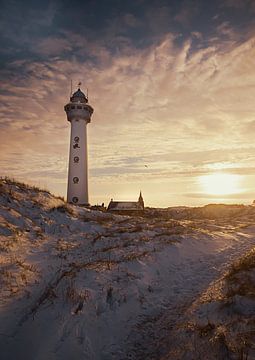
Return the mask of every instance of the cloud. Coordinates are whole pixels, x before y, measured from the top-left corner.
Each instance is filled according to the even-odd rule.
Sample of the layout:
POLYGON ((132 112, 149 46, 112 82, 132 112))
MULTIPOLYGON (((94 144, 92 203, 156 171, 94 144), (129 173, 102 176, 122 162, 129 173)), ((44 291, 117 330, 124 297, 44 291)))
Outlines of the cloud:
POLYGON ((134 15, 130 13, 126 13, 124 16, 124 20, 127 25, 132 28, 136 28, 136 27, 141 25, 141 23, 134 15))
POLYGON ((227 202, 230 200, 232 204, 233 200, 240 202, 240 200, 246 200, 245 202, 249 199, 251 204, 251 199, 253 198, 254 194, 250 193, 246 192, 248 193, 233 194, 231 194, 220 196, 213 195, 202 193, 189 193, 185 195, 188 197, 198 199, 205 199, 206 201, 213 200, 219 203, 220 202, 227 202))
POLYGON ((54 18, 57 12, 58 8, 57 2, 53 1, 47 2, 46 0, 43 4, 35 3, 31 3, 28 7, 24 2, 12 1, 3 1, 1 6, 0 23, 1 38, 7 40, 8 40, 8 48, 12 43, 16 48, 29 48, 33 39, 36 38, 49 35, 49 30, 53 25, 54 18))
POLYGON ((200 11, 200 7, 198 1, 196 1, 192 0, 194 1, 183 1, 181 5, 180 11, 175 15, 174 19, 178 22, 183 26, 185 27, 189 26, 194 19, 199 13, 200 11))
POLYGON ((224 0, 221 5, 223 7, 239 9, 239 10, 242 9, 246 8, 250 6, 252 6, 253 2, 252 0, 224 0))
POLYGON ((47 38, 43 39, 39 42, 35 41, 33 49, 33 51, 42 55, 54 56, 63 54, 63 53, 72 51, 73 47, 71 43, 68 39, 64 38, 60 38, 52 37, 51 38, 47 38))
MULTIPOLYGON (((7 69, 2 70, 3 88, 0 99, 1 127, 5 130, 0 134, 1 168, 4 174, 9 174, 35 181, 42 179, 55 191, 57 183, 65 188, 69 135, 69 124, 66 120, 63 106, 68 101, 70 79, 83 81, 89 89, 89 101, 95 109, 89 129, 90 170, 91 182, 103 184, 106 188, 118 182, 140 184, 153 188, 162 181, 170 182, 186 178, 186 183, 190 180, 219 168, 248 175, 254 164, 253 130, 254 126, 253 99, 255 72, 253 64, 255 37, 242 43, 223 47, 221 42, 194 50, 192 37, 186 40, 181 46, 176 44, 176 34, 169 33, 152 45, 139 49, 128 42, 114 57, 104 44, 93 43, 71 32, 65 32, 62 39, 54 37, 46 39, 35 50, 40 54, 53 56, 48 59, 12 61, 7 69), (77 52, 70 59, 56 55, 72 48, 75 38, 79 44, 77 52), (86 57, 86 53, 94 56, 94 62, 86 57), (86 52, 82 53, 82 44, 86 44, 86 52)), ((175 185, 177 193, 184 192, 175 185)), ((195 41, 204 41, 197 35, 195 41)))

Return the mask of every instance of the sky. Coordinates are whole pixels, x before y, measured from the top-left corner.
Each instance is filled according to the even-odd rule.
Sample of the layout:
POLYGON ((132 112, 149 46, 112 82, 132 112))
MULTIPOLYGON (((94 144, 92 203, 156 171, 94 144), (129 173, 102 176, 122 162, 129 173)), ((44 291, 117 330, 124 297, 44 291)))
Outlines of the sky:
POLYGON ((195 206, 218 202, 250 204, 255 198, 255 146, 254 142, 255 120, 255 2, 251 0, 224 0, 218 1, 194 0, 164 1, 142 0, 32 1, 0 0, 1 6, 0 21, 0 114, 0 176, 7 176, 45 188, 58 195, 66 195, 70 126, 63 108, 69 100, 71 78, 74 90, 80 80, 83 90, 89 89, 89 102, 95 110, 88 128, 89 164, 89 190, 91 203, 107 203, 112 198, 116 200, 136 200, 141 189, 144 197, 145 205, 161 207, 185 205, 195 206))

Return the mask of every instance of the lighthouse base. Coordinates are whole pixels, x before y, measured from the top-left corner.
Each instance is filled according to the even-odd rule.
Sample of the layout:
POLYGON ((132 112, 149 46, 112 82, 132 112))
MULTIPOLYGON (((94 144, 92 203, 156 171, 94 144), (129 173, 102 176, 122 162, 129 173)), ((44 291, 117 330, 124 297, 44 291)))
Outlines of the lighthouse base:
POLYGON ((83 207, 87 207, 88 208, 92 206, 88 203, 76 203, 72 201, 66 201, 70 204, 75 205, 83 207))
POLYGON ((88 203, 84 204, 79 204, 79 206, 86 207, 86 208, 90 208, 92 206, 88 203))

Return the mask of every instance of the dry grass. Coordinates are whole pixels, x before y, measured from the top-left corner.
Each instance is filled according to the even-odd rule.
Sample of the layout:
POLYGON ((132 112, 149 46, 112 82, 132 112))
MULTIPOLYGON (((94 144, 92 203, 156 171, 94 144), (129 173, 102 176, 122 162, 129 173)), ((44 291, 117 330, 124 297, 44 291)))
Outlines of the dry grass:
POLYGON ((9 252, 16 244, 17 246, 18 241, 18 238, 15 234, 14 236, 6 237, 2 237, 1 239, 0 248, 0 252, 9 252))
POLYGON ((27 263, 23 260, 19 259, 16 259, 15 263, 21 268, 26 271, 33 272, 33 273, 37 272, 35 265, 27 263))
POLYGON ((252 249, 252 250, 240 259, 239 260, 239 261, 234 264, 233 265, 226 277, 226 279, 230 280, 238 273, 242 271, 249 271, 254 268, 255 268, 255 248, 252 249))
POLYGON ((57 211, 63 213, 68 214, 73 216, 74 214, 74 212, 70 206, 66 203, 64 203, 64 204, 52 207, 49 211, 52 212, 57 211))
POLYGON ((22 190, 32 190, 38 192, 45 192, 49 194, 50 194, 50 191, 44 188, 41 188, 37 186, 33 185, 29 185, 23 182, 18 181, 13 178, 10 178, 6 176, 0 178, 0 186, 3 186, 4 184, 16 186, 22 190))
POLYGON ((230 304, 232 300, 233 297, 237 295, 245 297, 254 298, 255 298, 255 286, 252 281, 250 277, 248 277, 245 279, 239 280, 239 283, 237 278, 235 283, 233 279, 232 281, 233 282, 229 284, 227 288, 226 297, 228 299, 228 303, 227 301, 226 304, 230 304))
POLYGON ((90 291, 87 289, 77 289, 73 280, 72 279, 67 287, 66 286, 65 297, 66 301, 76 304, 77 303, 83 302, 87 302, 91 297, 90 291))
POLYGON ((251 298, 255 298, 255 289, 254 276, 251 271, 255 269, 255 248, 254 248, 237 262, 233 264, 231 268, 226 276, 226 297, 228 301, 236 295, 245 296, 251 298))
POLYGON ((253 312, 255 301, 255 248, 254 248, 232 265, 229 271, 226 275, 220 291, 220 297, 213 297, 205 302, 202 302, 203 306, 208 303, 207 316, 204 309, 202 312, 202 319, 200 310, 193 319, 192 318, 181 327, 183 331, 174 333, 173 342, 177 344, 173 348, 163 360, 177 359, 181 360, 185 359, 210 360, 218 359, 249 360, 255 359, 255 316, 253 312), (183 342, 179 340, 184 333, 183 342), (210 305, 215 301, 214 307, 210 305))
POLYGON ((224 321, 213 324, 209 323, 205 326, 197 329, 199 336, 209 343, 214 344, 220 351, 224 350, 229 357, 226 358, 241 360, 247 360, 254 359, 255 349, 255 317, 250 313, 255 300, 255 285, 254 281, 255 257, 255 248, 254 248, 232 265, 225 278, 225 289, 224 294, 221 300, 221 306, 219 307, 220 315, 222 312, 224 321))
POLYGON ((38 273, 34 265, 26 263, 26 262, 20 259, 13 259, 12 261, 1 266, 0 271, 0 284, 1 294, 5 293, 6 296, 11 296, 11 295, 19 293, 24 290, 25 286, 33 282, 38 274, 38 273))

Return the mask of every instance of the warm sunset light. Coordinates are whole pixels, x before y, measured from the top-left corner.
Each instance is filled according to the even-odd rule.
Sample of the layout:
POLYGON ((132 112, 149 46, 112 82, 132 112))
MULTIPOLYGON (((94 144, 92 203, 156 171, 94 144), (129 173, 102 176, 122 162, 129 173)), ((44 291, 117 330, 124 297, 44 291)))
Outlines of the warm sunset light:
POLYGON ((0 306, 0 360, 85 360, 122 359, 146 360, 223 359, 255 359, 255 287, 255 143, 255 0, 11 0, 2 0, 0 15, 0 306))
POLYGON ((164 207, 179 205, 197 206, 207 204, 213 195, 229 194, 228 201, 250 204, 255 196, 255 148, 253 144, 255 129, 254 113, 255 70, 254 63, 255 35, 254 28, 255 5, 253 0, 195 0, 101 1, 67 2, 62 0, 37 2, 3 1, 0 18, 2 32, 0 38, 2 52, 0 72, 1 87, 0 98, 0 175, 10 177, 46 188, 56 194, 67 197, 68 159, 71 126, 62 107, 69 101, 71 79, 74 93, 81 82, 81 90, 89 94, 89 104, 93 105, 94 110, 92 123, 87 127, 88 187, 90 204, 108 204, 111 199, 136 200, 141 189, 147 206, 164 207), (241 191, 238 175, 210 175, 220 173, 224 174, 233 173, 242 175, 246 190, 241 191))
POLYGON ((223 195, 236 194, 242 192, 241 185, 241 176, 237 175, 220 173, 217 173, 213 174, 201 176, 199 179, 199 182, 203 188, 203 190, 206 194, 213 195, 223 195))

